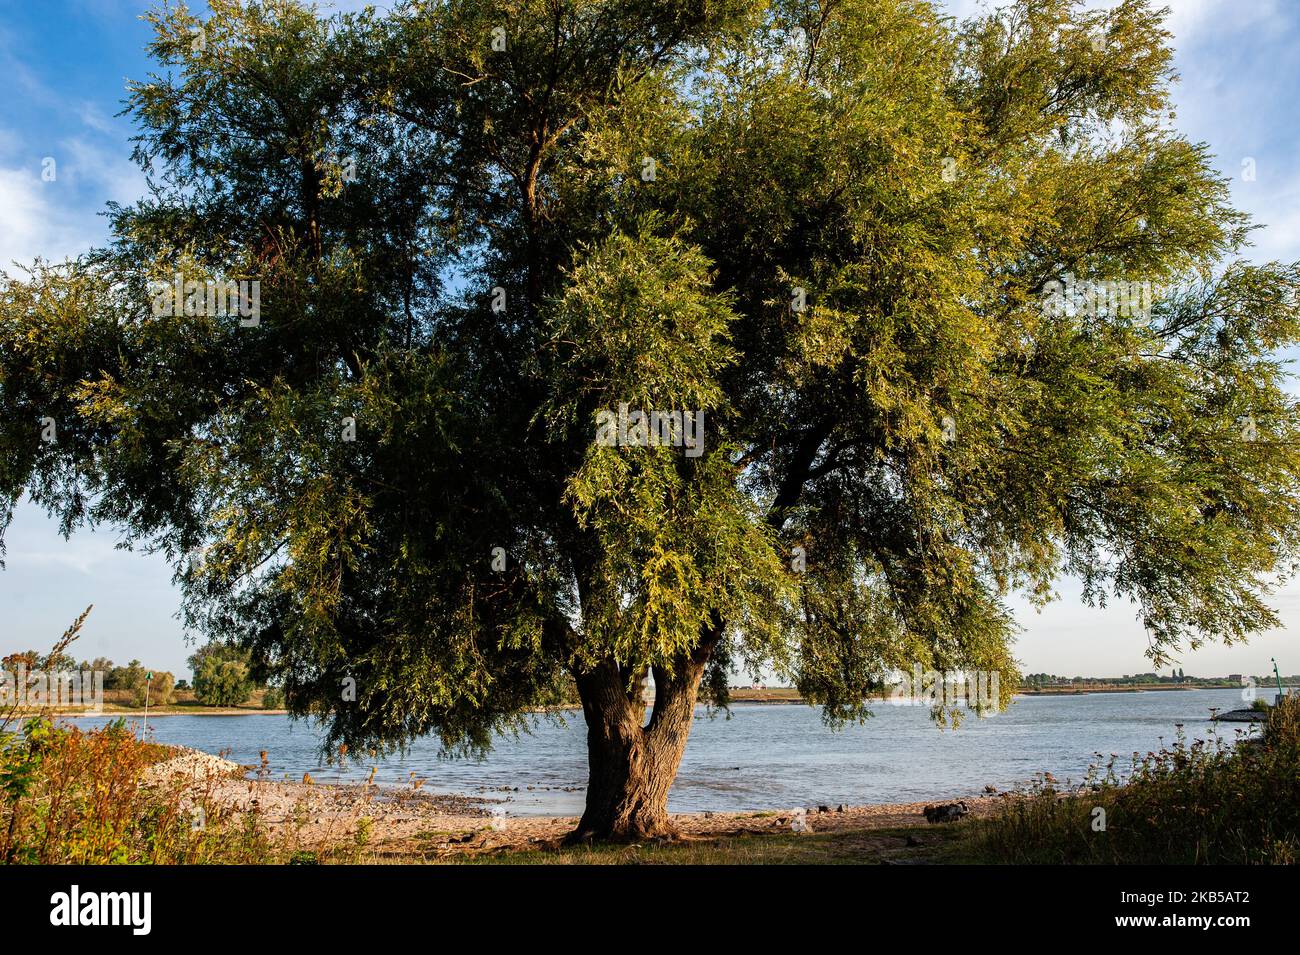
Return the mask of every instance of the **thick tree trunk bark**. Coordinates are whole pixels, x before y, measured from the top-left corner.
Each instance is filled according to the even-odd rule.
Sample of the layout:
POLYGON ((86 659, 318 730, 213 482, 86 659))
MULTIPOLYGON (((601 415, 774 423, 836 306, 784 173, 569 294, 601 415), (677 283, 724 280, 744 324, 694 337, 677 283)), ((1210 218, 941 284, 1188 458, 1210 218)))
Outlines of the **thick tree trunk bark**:
POLYGON ((667 812, 667 797, 681 760, 689 734, 703 665, 693 660, 684 661, 671 676, 656 670, 656 691, 654 709, 647 723, 642 693, 644 674, 634 680, 629 691, 628 674, 610 659, 576 679, 588 729, 589 775, 585 812, 570 841, 629 841, 651 838, 671 838, 677 834, 667 812))

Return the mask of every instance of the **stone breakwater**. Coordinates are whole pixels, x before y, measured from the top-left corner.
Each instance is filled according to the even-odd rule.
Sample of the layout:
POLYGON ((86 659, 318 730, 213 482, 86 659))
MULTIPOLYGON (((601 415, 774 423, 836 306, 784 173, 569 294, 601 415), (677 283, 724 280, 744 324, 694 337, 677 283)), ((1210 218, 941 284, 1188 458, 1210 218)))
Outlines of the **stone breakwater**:
POLYGON ((195 781, 211 779, 224 779, 243 776, 244 767, 234 762, 198 750, 186 749, 178 755, 152 766, 145 772, 144 781, 151 784, 167 782, 179 777, 195 781))

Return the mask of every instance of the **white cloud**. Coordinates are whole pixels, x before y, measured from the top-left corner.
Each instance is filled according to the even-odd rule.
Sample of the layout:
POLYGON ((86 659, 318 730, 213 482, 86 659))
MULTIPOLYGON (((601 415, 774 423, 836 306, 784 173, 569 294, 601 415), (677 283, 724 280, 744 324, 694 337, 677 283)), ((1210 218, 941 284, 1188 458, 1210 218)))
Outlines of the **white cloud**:
POLYGON ((129 559, 129 555, 124 556, 107 541, 82 533, 63 543, 60 550, 45 550, 23 551, 20 558, 27 567, 51 567, 72 571, 89 576, 95 574, 98 569, 112 563, 121 565, 129 559))
POLYGON ((92 192, 92 203, 97 207, 108 201, 129 202, 144 196, 147 182, 138 167, 129 159, 123 146, 116 143, 112 149, 100 148, 81 138, 74 138, 65 141, 62 145, 67 157, 63 168, 75 187, 87 186, 92 192))
POLYGON ((993 5, 987 0, 948 0, 948 2, 936 4, 945 14, 961 20, 987 12, 993 5))
POLYGON ((1263 227, 1252 234, 1253 248, 1247 251, 1247 257, 1256 262, 1278 261, 1287 263, 1300 260, 1300 189, 1293 187, 1274 194, 1270 193, 1265 208, 1256 214, 1256 222, 1263 227))
POLYGON ((114 127, 112 119, 105 114, 95 102, 85 101, 78 109, 78 116, 85 125, 99 132, 110 135, 116 135, 119 131, 114 127))
POLYGON ((53 181, 43 180, 41 162, 46 156, 34 154, 20 155, 21 140, 9 130, 0 129, 0 156, 6 160, 0 167, 0 269, 11 270, 11 262, 30 263, 36 256, 58 261, 84 252, 105 238, 105 224, 98 214, 109 200, 128 203, 144 195, 146 185, 142 172, 126 157, 124 147, 105 149, 79 137, 66 140, 49 153, 56 162, 53 181))
POLYGON ((79 216, 59 207, 50 194, 57 183, 43 183, 37 167, 0 168, 0 270, 11 271, 11 262, 29 263, 38 256, 54 260, 59 260, 82 253, 94 243, 96 232, 79 216))
POLYGON ((1224 36, 1275 24, 1285 17, 1275 0, 1255 0, 1245 3, 1234 0, 1166 0, 1171 12, 1165 24, 1175 37, 1175 45, 1206 41, 1220 42, 1224 36))

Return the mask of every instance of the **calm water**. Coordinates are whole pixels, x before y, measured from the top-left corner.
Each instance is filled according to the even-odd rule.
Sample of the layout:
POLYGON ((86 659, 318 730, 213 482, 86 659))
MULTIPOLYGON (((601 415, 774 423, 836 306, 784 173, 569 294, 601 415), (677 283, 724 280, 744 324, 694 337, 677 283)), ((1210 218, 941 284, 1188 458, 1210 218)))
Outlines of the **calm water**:
MULTIPOLYGON (((879 704, 868 723, 835 732, 823 727, 818 709, 797 705, 735 704, 730 719, 699 712, 669 804, 672 811, 753 810, 825 803, 886 803, 978 794, 987 785, 1010 789, 1046 770, 1061 779, 1079 779, 1098 753, 1128 755, 1173 743, 1178 722, 1189 739, 1206 737, 1211 731, 1209 708, 1231 709, 1243 706, 1238 689, 1018 697, 1006 712, 986 719, 968 718, 958 730, 942 730, 930 721, 926 708, 879 704)), ((413 771, 432 790, 509 800, 502 808, 510 814, 578 814, 586 776, 585 731, 580 714, 573 713, 563 727, 541 719, 531 734, 500 739, 493 752, 481 760, 440 759, 434 741, 418 740, 404 756, 378 761, 377 782, 406 782, 413 771)), ((312 724, 269 715, 223 716, 151 716, 148 731, 159 742, 185 745, 253 765, 266 749, 274 774, 299 779, 305 771, 321 782, 366 779, 374 762, 341 770, 320 765, 318 749, 320 735, 312 724)), ((1239 724, 1219 724, 1219 734, 1232 739, 1239 724)), ((82 725, 95 725, 105 720, 84 718, 82 725)))

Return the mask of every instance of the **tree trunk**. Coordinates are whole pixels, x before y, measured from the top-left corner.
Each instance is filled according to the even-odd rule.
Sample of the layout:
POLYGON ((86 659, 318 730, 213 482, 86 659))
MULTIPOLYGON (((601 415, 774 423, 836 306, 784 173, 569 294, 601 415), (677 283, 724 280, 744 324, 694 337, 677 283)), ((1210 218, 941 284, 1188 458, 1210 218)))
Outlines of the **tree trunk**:
POLYGON ((688 739, 703 665, 692 660, 684 661, 671 675, 655 670, 656 692, 654 709, 647 723, 642 693, 646 674, 637 675, 628 688, 629 674, 609 659, 576 679, 588 730, 589 776, 584 815, 569 841, 632 841, 641 839, 674 837, 677 833, 667 813, 667 799, 688 739))

